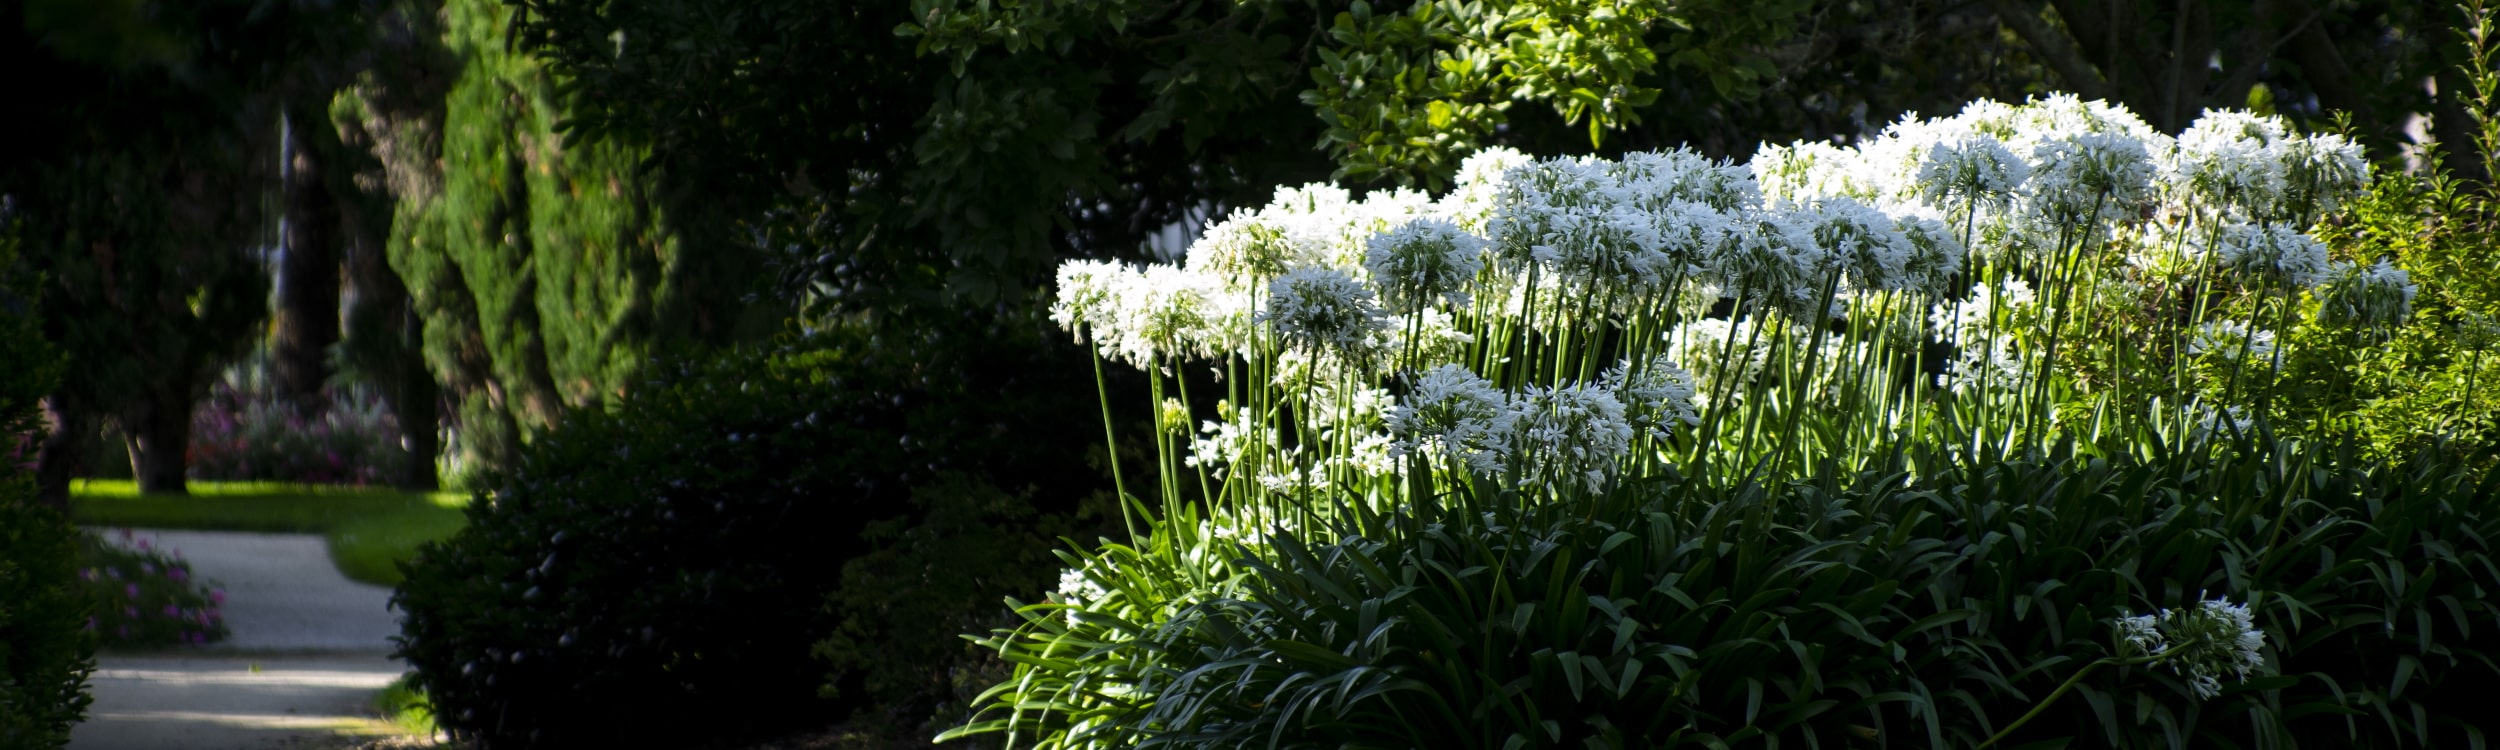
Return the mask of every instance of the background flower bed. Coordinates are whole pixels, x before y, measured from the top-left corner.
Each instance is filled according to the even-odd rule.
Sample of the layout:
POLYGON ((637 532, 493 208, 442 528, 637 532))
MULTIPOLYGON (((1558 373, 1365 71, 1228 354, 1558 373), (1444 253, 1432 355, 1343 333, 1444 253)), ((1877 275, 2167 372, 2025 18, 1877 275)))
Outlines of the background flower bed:
POLYGON ((225 592, 216 581, 197 579, 178 551, 160 548, 150 539, 123 528, 115 533, 87 533, 80 544, 79 571, 91 612, 87 626, 103 645, 122 647, 151 647, 181 645, 203 645, 224 639, 229 633, 221 612, 225 592))

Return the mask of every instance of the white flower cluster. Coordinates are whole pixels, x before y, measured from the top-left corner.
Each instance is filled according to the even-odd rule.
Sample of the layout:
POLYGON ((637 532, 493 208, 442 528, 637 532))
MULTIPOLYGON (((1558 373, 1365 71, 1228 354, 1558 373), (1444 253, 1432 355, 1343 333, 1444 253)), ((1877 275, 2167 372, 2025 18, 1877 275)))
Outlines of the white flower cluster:
POLYGON ((2328 278, 2329 267, 2328 252, 2323 244, 2306 234, 2282 225, 2233 224, 2222 227, 2216 232, 2209 251, 2216 263, 2235 278, 2252 287, 2279 289, 2303 289, 2315 286, 2328 278))
POLYGON ((2254 331, 2245 323, 2228 320, 2211 320, 2201 325, 2188 342, 2189 352, 2192 356, 2211 356, 2229 360, 2240 358, 2244 353, 2254 361, 2271 361, 2276 353, 2276 333, 2260 329, 2254 331))
POLYGON ((1389 410, 1388 423, 1396 438, 1395 455, 1427 455, 1460 461, 1472 473, 1516 472, 1527 483, 1591 491, 1606 490, 1636 437, 1645 434, 1662 440, 1680 426, 1698 424, 1692 375, 1662 356, 1633 369, 1628 362, 1617 366, 1598 382, 1556 387, 1531 387, 1517 394, 1507 393, 1463 367, 1448 364, 1420 376, 1406 402, 1389 410))
POLYGON ((2191 688, 2201 700, 2217 696, 2221 688, 2220 678, 2226 673, 2236 680, 2245 680, 2251 672, 2265 666, 2262 652, 2264 633, 2255 626, 2253 616, 2246 606, 2214 598, 2187 609, 2165 609, 2155 614, 2121 618, 2116 624, 2121 653, 2130 657, 2149 657, 2188 680, 2191 688))
POLYGON ((2336 263, 2326 282, 2314 292, 2320 302, 2320 321, 2330 324, 2390 328, 2401 325, 2410 314, 2412 302, 2418 291, 2418 286, 2410 281, 2409 273, 2382 258, 2376 264, 2366 266, 2354 263, 2336 263))
POLYGON ((2280 119, 2236 111, 2209 111, 2179 136, 2175 150, 2168 156, 2169 182, 2190 206, 2227 220, 2304 223, 2331 210, 2368 183, 2369 170, 2358 145, 2336 134, 2295 135, 2280 119))

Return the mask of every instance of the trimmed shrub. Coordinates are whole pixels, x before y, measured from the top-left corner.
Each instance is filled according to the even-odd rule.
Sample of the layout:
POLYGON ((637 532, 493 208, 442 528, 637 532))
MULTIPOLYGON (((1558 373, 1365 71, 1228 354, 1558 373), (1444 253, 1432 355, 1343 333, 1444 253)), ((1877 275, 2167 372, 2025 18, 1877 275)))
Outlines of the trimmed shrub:
POLYGON ((576 413, 526 447, 514 469, 487 481, 458 537, 421 549, 394 601, 406 615, 400 644, 444 729, 483 748, 592 746, 602 743, 677 746, 822 725, 873 705, 912 725, 948 694, 951 668, 971 653, 954 628, 979 627, 1003 594, 1037 591, 1050 574, 1051 531, 1103 482, 1083 459, 1087 440, 1033 439, 1093 413, 1091 404, 1033 404, 999 394, 1052 393, 1018 384, 1036 373, 1066 372, 1071 347, 1047 345, 1029 326, 974 346, 837 334, 652 368, 660 374, 607 413, 576 413))

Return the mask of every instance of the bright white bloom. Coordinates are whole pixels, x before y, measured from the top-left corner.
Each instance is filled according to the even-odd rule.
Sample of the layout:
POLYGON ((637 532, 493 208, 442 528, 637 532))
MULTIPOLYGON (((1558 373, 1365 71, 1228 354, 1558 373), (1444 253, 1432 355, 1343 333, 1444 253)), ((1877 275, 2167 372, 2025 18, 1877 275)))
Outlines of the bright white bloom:
POLYGON ((1628 448, 1635 429, 1625 415, 1624 405, 1605 389, 1588 383, 1558 388, 1532 387, 1511 400, 1498 428, 1509 445, 1510 456, 1529 482, 1564 489, 1575 488, 1603 492, 1628 448))
POLYGON ((1253 451, 1264 453, 1277 450, 1281 443, 1280 434, 1275 427, 1248 410, 1238 408, 1227 401, 1219 401, 1217 409, 1219 420, 1202 421, 1199 434, 1192 437, 1188 454, 1183 461, 1189 466, 1210 468, 1218 479, 1228 476, 1232 467, 1252 458, 1253 451))
POLYGON ((2418 286, 2410 281, 2409 274, 2385 258, 2370 266, 2336 262, 2327 282, 2314 291, 2320 301, 2320 321, 2331 324, 2386 328, 2401 325, 2410 312, 2410 305, 2418 291, 2418 286))
POLYGON ((1399 456, 1414 452, 1458 458, 1477 473, 1494 473, 1510 448, 1496 432, 1504 415, 1506 398, 1502 391, 1463 366, 1443 365, 1421 375, 1406 400, 1391 410, 1388 419, 1391 432, 1400 439, 1396 447, 1399 456))
POLYGON ((1062 572, 1056 592, 1056 598, 1062 604, 1078 607, 1097 601, 1108 595, 1107 590, 1094 580, 1090 573, 1090 569, 1069 569, 1062 572))
POLYGON ((1386 319, 1370 290, 1343 271, 1331 268, 1303 267, 1289 271, 1272 282, 1264 311, 1256 319, 1269 324, 1289 343, 1335 353, 1357 352, 1371 342, 1372 337, 1386 328, 1386 319))
POLYGON ((2170 181, 2194 205, 2242 218, 2264 218, 2274 215, 2287 187, 2285 165, 2279 152, 2288 131, 2280 119, 2237 110, 2208 110, 2179 137, 2171 160, 2170 181))
POLYGON ((1468 289, 1483 267, 1486 241, 1441 218, 1415 218, 1368 239, 1364 267, 1381 290, 1388 309, 1404 314, 1431 306, 1436 299, 1461 309, 1470 303, 1468 289))
POLYGON ((1187 251, 1186 266, 1188 270, 1215 278, 1229 290, 1246 291, 1258 289, 1293 267, 1315 263, 1320 259, 1294 242, 1283 225, 1259 211, 1241 211, 1208 226, 1203 235, 1187 251))
POLYGON ((2236 278, 2249 285, 2282 289, 2310 288, 2324 281, 2328 274, 2328 252, 2324 245, 2306 234, 2282 225, 2233 224, 2222 228, 2214 236, 2210 249, 2214 261, 2236 278))
POLYGON ((1453 190, 1436 204, 1435 213, 1450 219, 1466 230, 1472 232, 1487 232, 1486 225, 1494 215, 1508 170, 1531 163, 1532 158, 1508 147, 1495 147, 1482 150, 1470 155, 1461 162, 1453 190))
POLYGON ((2132 657, 2152 656, 2167 650, 2169 646, 2167 638, 2160 630, 2158 616, 2149 614, 2120 618, 2116 623, 2122 655, 2132 657))
POLYGON ((2006 205, 2029 176, 2029 166, 1995 137, 1973 134, 1948 142, 1935 143, 1925 150, 1914 179, 1915 196, 1924 204, 1947 211, 1975 208, 2000 208, 2006 205))
POLYGON ((1697 203, 1722 212, 1754 204, 1760 200, 1759 188, 1749 167, 1706 157, 1686 147, 1666 152, 1639 152, 1625 154, 1613 171, 1626 192, 1626 199, 1640 210, 1657 211, 1673 203, 1697 203))
POLYGON ((1204 337, 1213 307, 1214 285, 1210 279, 1168 265, 1150 265, 1140 273, 1122 275, 1115 289, 1113 322, 1105 327, 1112 336, 1097 335, 1098 344, 1109 357, 1122 359, 1141 369, 1152 367, 1167 358, 1189 355, 1211 356, 1204 337))
POLYGON ((1699 414, 1695 406, 1695 377, 1665 356, 1658 356, 1635 369, 1629 361, 1622 362, 1605 374, 1604 381, 1624 405, 1629 419, 1637 433, 1662 441, 1671 436, 1675 430, 1700 425, 1699 414))
POLYGON ((1961 271, 1967 251, 1952 229, 1935 218, 1920 216, 1902 216, 1897 219, 1896 230, 1909 242, 1910 250, 1903 267, 1900 288, 1933 293, 1944 293, 1946 285, 1961 271))
POLYGON ((1057 271, 1056 299, 1050 311, 1050 318, 1061 327, 1069 331, 1081 344, 1087 330, 1091 329, 1098 340, 1118 335, 1107 328, 1117 319, 1114 314, 1116 293, 1129 271, 1118 263, 1087 260, 1071 260, 1061 264, 1057 271))
POLYGON ((2033 210, 2052 224, 2075 226, 2096 218, 2104 222, 2133 215, 2150 197, 2154 165, 2143 141, 2133 137, 2108 133, 2088 132, 2040 141, 2032 151, 2033 167, 2027 189, 2033 210))
POLYGON ((1861 292, 1902 290, 1914 287, 1925 278, 1913 278, 1909 272, 1910 260, 1916 251, 1909 237, 1901 232, 1891 217, 1857 200, 1845 197, 1819 199, 1813 206, 1813 235, 1816 244, 1830 255, 1844 273, 1850 289, 1861 292))

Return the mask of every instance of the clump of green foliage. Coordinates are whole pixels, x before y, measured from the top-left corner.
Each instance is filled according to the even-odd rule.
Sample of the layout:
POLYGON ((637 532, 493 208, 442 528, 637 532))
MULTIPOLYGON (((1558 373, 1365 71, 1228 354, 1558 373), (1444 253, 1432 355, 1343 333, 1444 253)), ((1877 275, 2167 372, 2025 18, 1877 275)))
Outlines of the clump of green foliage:
POLYGON ((1006 732, 1042 747, 1381 747, 1974 746, 1992 739, 2009 747, 2064 738, 2118 747, 2289 747, 2296 736, 2366 747, 2441 747, 2481 740, 2475 699, 2500 686, 2493 605, 2494 478, 2446 455, 2407 464, 2365 464, 2349 451, 2286 444, 2270 454, 2121 463, 2071 456, 2005 463, 1965 464, 1939 454, 1854 477, 1834 465, 1811 480, 1726 487, 1668 477, 1585 502, 1522 505, 1464 494, 1244 544, 1167 525, 1178 542, 1106 546, 1070 560, 1085 580, 1020 610, 1026 622, 987 641, 1018 666, 963 733, 1006 732), (2130 657, 2119 620, 2218 598, 2248 605, 2263 636, 2260 667, 2204 696, 2186 671, 2140 662, 2111 671, 2085 665, 2130 657))

